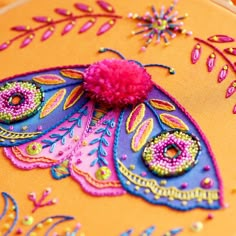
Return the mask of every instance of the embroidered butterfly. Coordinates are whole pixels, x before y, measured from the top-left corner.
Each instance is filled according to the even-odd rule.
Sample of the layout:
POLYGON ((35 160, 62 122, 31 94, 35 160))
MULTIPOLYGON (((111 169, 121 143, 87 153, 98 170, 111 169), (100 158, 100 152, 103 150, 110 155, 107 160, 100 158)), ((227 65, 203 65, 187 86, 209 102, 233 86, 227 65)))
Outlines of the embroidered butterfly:
POLYGON ((81 65, 41 70, 6 79, 0 83, 0 140, 7 158, 17 167, 22 169, 51 168, 51 172, 54 178, 59 179, 70 176, 88 193, 99 196, 120 195, 128 192, 141 197, 151 203, 164 205, 181 210, 186 210, 198 207, 210 209, 220 208, 223 204, 221 183, 215 160, 209 145, 200 129, 187 112, 178 102, 157 85, 153 85, 151 77, 144 68, 150 66, 160 66, 168 69, 170 73, 174 73, 173 69, 167 66, 156 64, 143 65, 137 61, 127 60, 119 53, 111 49, 103 48, 100 52, 111 51, 117 54, 122 58, 105 60, 89 65, 81 65))

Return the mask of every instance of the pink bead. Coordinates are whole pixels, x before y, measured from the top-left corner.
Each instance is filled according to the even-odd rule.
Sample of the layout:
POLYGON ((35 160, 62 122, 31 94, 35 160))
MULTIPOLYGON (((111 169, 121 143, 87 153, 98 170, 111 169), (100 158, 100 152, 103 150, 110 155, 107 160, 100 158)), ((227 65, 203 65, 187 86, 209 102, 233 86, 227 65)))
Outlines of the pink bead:
POLYGON ((143 52, 147 51, 146 50, 146 47, 144 46, 142 47, 141 47, 140 51, 143 52))

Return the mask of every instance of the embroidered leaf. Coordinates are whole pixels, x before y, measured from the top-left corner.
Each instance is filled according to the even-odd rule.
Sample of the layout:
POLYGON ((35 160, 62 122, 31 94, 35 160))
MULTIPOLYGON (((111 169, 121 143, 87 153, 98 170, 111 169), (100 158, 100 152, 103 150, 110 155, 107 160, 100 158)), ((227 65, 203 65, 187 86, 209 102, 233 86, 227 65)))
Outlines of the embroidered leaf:
POLYGON ((233 114, 236 114, 236 103, 233 109, 233 114))
POLYGON ((75 21, 72 21, 67 24, 65 26, 61 34, 62 35, 64 35, 71 31, 74 27, 75 25, 75 21))
POLYGON ((175 106, 172 104, 170 102, 158 99, 150 99, 149 101, 152 106, 157 109, 162 110, 169 111, 173 111, 175 110, 175 106))
POLYGON ((101 143, 102 143, 106 146, 108 147, 109 145, 108 141, 104 138, 101 138, 101 143))
POLYGON ((102 0, 98 0, 97 3, 102 9, 108 12, 113 13, 114 12, 114 8, 111 6, 112 5, 102 0))
POLYGON ((98 148, 96 148, 92 150, 88 153, 88 155, 92 155, 97 152, 98 148))
POLYGON ((227 89, 226 94, 226 98, 228 98, 233 95, 236 91, 236 80, 234 80, 227 89))
POLYGON ((74 129, 71 129, 70 133, 69 134, 70 138, 72 138, 74 134, 74 129))
POLYGON ((98 161, 103 163, 100 165, 104 165, 102 164, 108 165, 109 164, 107 160, 104 158, 100 156, 98 160, 98 161))
POLYGON ((70 176, 69 168, 68 164, 69 162, 70 161, 66 160, 61 163, 61 164, 53 166, 51 169, 51 173, 54 179, 61 180, 59 179, 65 178, 69 176, 70 176))
POLYGON ((54 143, 50 140, 44 139, 41 141, 41 142, 46 144, 50 146, 51 145, 54 143))
POLYGON ((141 123, 134 135, 132 139, 131 146, 132 150, 136 152, 140 150, 146 142, 148 138, 152 131, 153 127, 153 120, 154 119, 150 118, 141 123))
POLYGON ((201 47, 199 43, 195 45, 192 51, 191 56, 191 60, 194 65, 199 59, 201 55, 201 47))
POLYGON ((100 141, 100 140, 101 139, 97 138, 93 140, 88 144, 92 145, 100 141))
POLYGON ((15 26, 11 28, 11 30, 18 31, 28 31, 30 28, 26 26, 22 25, 18 25, 20 26, 15 26))
POLYGON ((228 65, 227 65, 223 66, 223 67, 220 71, 218 75, 218 81, 219 83, 226 79, 226 78, 228 74, 228 65))
MULTIPOLYGON (((143 231, 141 235, 150 236, 152 235, 155 230, 155 226, 152 226, 143 231)), ((173 235, 175 234, 170 234, 173 235)))
POLYGON ((120 236, 131 236, 131 235, 133 231, 132 229, 129 230, 121 234, 120 236))
POLYGON ((162 113, 160 116, 161 121, 168 126, 175 129, 179 129, 185 131, 187 131, 188 130, 188 126, 179 118, 173 115, 171 115, 166 113, 162 113))
POLYGON ((216 60, 216 56, 214 52, 212 53, 211 53, 207 59, 207 64, 208 72, 211 72, 215 66, 216 60))
POLYGON ((103 156, 107 156, 107 152, 105 150, 101 145, 99 149, 99 154, 103 156))
POLYGON ((30 34, 32 35, 27 36, 23 41, 20 46, 20 48, 23 48, 27 46, 31 43, 34 38, 34 34, 30 34))
POLYGON ((115 24, 116 20, 115 19, 111 19, 113 20, 110 20, 104 23, 99 29, 97 33, 98 36, 103 34, 105 33, 112 28, 115 24))
POLYGON ((73 13, 69 11, 69 10, 61 8, 56 8, 55 11, 57 13, 64 16, 71 16, 72 14, 73 13))
POLYGON ((75 79, 82 79, 84 78, 84 74, 80 71, 73 69, 62 69, 60 72, 60 74, 68 78, 75 79))
POLYGON ((78 85, 80 86, 76 86, 71 92, 68 96, 64 104, 64 105, 63 109, 65 110, 71 107, 80 99, 84 92, 83 93, 83 89, 82 85, 78 85))
POLYGON ((236 48, 231 48, 233 47, 224 49, 224 51, 228 54, 236 56, 236 48))
POLYGON ((61 140, 62 145, 65 145, 66 141, 65 135, 61 140))
POLYGON ((97 163, 99 159, 97 158, 93 160, 90 165, 92 168, 96 163, 97 165, 97 163))
POLYGON ((97 130, 96 129, 95 134, 96 134, 104 132, 105 128, 101 128, 97 130))
POLYGON ((83 24, 78 33, 83 33, 90 29, 96 22, 96 19, 94 18, 92 19, 91 19, 83 24))
POLYGON ((106 129, 105 132, 106 135, 110 137, 111 137, 112 134, 111 134, 110 130, 106 129))
POLYGON ((126 124, 126 130, 128 134, 134 131, 143 119, 143 118, 145 114, 145 106, 142 102, 141 104, 137 105, 131 112, 127 119, 126 124))
POLYGON ((0 51, 2 51, 6 49, 10 46, 10 42, 6 42, 0 45, 0 51))
POLYGON ((40 114, 40 118, 44 118, 45 117, 55 110, 61 103, 66 93, 66 89, 61 89, 59 90, 49 99, 48 100, 43 107, 40 114))
POLYGON ((32 18, 34 21, 42 23, 51 22, 52 22, 52 19, 48 17, 44 16, 36 16, 32 18))
POLYGON ((53 34, 55 30, 55 27, 53 26, 51 27, 49 27, 43 34, 41 38, 41 41, 44 41, 50 38, 53 34))
POLYGON ((52 134, 51 133, 50 138, 60 138, 62 136, 58 134, 52 134))
POLYGON ((214 35, 208 38, 208 40, 212 42, 221 43, 223 43, 234 42, 234 38, 232 38, 226 35, 214 35))
POLYGON ((51 153, 53 153, 54 149, 55 149, 56 143, 53 143, 50 148, 49 151, 51 153))
POLYGON ((51 74, 42 74, 44 75, 39 75, 32 78, 32 80, 40 84, 50 85, 54 85, 61 84, 65 83, 65 80, 61 77, 57 75, 51 74))
POLYGON ((93 10, 91 7, 85 4, 81 3, 75 3, 74 6, 79 10, 85 12, 92 12, 93 10))

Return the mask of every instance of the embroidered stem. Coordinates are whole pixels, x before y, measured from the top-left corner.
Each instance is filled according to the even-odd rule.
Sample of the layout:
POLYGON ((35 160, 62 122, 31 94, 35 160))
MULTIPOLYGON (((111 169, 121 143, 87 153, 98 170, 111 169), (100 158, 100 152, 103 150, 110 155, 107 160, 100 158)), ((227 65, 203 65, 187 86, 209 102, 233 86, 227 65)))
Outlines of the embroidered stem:
POLYGON ((98 163, 100 167, 106 165, 106 166, 109 164, 107 160, 105 158, 107 155, 107 153, 103 147, 104 146, 109 146, 109 144, 107 140, 106 141, 106 136, 110 137, 111 135, 110 129, 113 128, 114 128, 115 124, 114 119, 110 119, 112 120, 107 120, 102 123, 107 126, 104 127, 106 128, 101 128, 94 132, 97 134, 101 133, 101 137, 95 139, 90 142, 90 145, 97 143, 98 143, 98 147, 92 150, 88 153, 88 155, 92 155, 97 152, 97 158, 92 161, 90 165, 91 166, 93 166, 98 163))
POLYGON ((236 72, 236 66, 225 56, 223 52, 221 52, 218 48, 206 41, 202 39, 195 37, 194 39, 197 41, 202 43, 208 46, 213 49, 222 56, 229 65, 230 65, 234 72, 236 72))
POLYGON ((53 152, 56 144, 60 139, 63 145, 65 144, 65 136, 69 134, 71 138, 73 135, 73 131, 75 126, 81 127, 82 125, 81 123, 82 117, 87 115, 87 111, 88 107, 86 107, 81 109, 78 112, 80 115, 76 118, 73 117, 68 119, 68 122, 73 122, 72 126, 68 128, 69 127, 62 127, 58 130, 63 131, 65 131, 65 133, 61 135, 59 134, 52 134, 51 133, 50 138, 55 138, 54 142, 48 139, 45 139, 40 142, 42 142, 46 144, 42 147, 45 148, 46 148, 50 146, 50 152, 53 152))
POLYGON ((161 131, 165 131, 166 129, 164 127, 164 125, 163 125, 161 120, 159 116, 156 112, 154 108, 149 104, 150 103, 146 101, 144 102, 145 104, 150 110, 152 112, 156 118, 161 129, 161 131))
POLYGON ((23 33, 7 41, 7 44, 10 44, 19 39, 23 37, 28 35, 32 35, 34 38, 34 33, 44 28, 49 27, 53 27, 58 24, 69 21, 73 21, 82 18, 94 18, 94 19, 98 18, 102 18, 119 19, 123 17, 118 15, 104 14, 85 14, 83 15, 72 15, 65 18, 54 21, 48 22, 37 27, 30 29, 23 33))

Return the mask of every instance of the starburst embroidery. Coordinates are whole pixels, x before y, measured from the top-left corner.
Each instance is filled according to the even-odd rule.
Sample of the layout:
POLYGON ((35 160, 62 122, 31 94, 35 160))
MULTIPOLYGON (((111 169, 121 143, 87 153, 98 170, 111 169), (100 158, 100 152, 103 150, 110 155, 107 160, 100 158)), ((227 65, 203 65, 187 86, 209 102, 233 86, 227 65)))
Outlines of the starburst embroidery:
POLYGON ((142 16, 137 13, 129 13, 128 18, 138 21, 137 27, 141 29, 139 30, 130 32, 132 35, 136 35, 143 34, 143 36, 146 40, 144 44, 141 48, 141 51, 145 51, 149 44, 155 40, 156 44, 160 43, 162 37, 166 46, 170 44, 169 39, 172 39, 176 37, 176 35, 180 33, 188 36, 192 36, 192 32, 185 29, 183 27, 184 24, 182 20, 189 16, 187 12, 182 16, 178 16, 178 12, 173 12, 178 1, 175 0, 167 9, 163 5, 158 13, 154 6, 151 6, 151 12, 147 12, 142 16))

